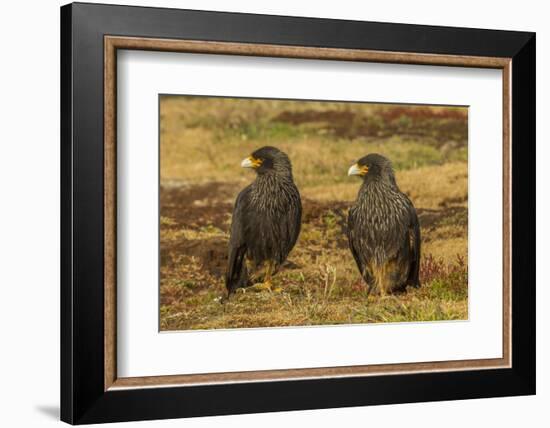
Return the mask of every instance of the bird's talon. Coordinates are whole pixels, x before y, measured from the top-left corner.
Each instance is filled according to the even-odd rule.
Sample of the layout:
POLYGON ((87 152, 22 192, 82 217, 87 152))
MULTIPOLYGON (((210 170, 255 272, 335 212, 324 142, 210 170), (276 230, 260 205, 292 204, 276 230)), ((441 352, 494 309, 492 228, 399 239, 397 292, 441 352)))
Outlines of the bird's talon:
POLYGON ((261 283, 257 283, 248 288, 248 289, 252 291, 259 292, 265 291, 272 292, 272 287, 271 282, 265 282, 261 283))

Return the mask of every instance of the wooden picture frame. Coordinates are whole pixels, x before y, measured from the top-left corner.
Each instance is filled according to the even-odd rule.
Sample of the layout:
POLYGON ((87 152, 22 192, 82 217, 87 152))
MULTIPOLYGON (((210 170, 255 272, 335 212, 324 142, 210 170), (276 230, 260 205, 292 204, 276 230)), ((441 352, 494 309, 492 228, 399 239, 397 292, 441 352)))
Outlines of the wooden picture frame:
POLYGON ((535 35, 529 33, 360 22, 86 4, 71 4, 61 8, 61 28, 62 230, 61 356, 62 420, 72 424, 319 408, 529 394, 535 392, 535 270, 534 251, 535 162, 535 35), (503 77, 503 293, 503 358, 398 364, 316 368, 128 378, 117 377, 116 364, 116 51, 120 49, 394 63, 502 69, 503 77))

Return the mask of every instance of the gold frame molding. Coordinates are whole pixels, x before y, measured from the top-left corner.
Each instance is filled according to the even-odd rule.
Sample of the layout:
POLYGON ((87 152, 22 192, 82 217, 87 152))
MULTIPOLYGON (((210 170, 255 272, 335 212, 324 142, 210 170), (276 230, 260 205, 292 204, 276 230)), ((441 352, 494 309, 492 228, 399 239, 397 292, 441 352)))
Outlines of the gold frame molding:
POLYGON ((208 384, 337 377, 352 377, 374 375, 504 368, 511 368, 511 190, 512 176, 511 151, 511 58, 426 54, 345 49, 220 42, 105 36, 104 41, 104 330, 104 390, 118 389, 208 384), (272 57, 429 65, 453 66, 501 69, 503 74, 503 326, 503 358, 392 364, 237 372, 117 378, 116 357, 116 129, 116 53, 119 49, 272 57))

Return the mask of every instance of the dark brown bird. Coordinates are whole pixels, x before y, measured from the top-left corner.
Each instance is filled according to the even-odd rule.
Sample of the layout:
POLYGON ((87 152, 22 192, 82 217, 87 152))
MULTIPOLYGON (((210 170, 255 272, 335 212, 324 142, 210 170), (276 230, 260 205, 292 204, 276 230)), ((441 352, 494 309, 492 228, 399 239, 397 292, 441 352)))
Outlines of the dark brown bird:
POLYGON ((368 154, 349 168, 348 175, 356 175, 362 177, 362 183, 355 203, 350 209, 348 219, 348 238, 351 251, 361 274, 368 286, 369 292, 374 291, 383 294, 404 290, 407 285, 419 286, 419 269, 421 242, 420 229, 416 210, 408 197, 398 189, 391 163, 388 159, 378 154, 368 154))
POLYGON ((293 180, 291 163, 287 155, 275 147, 266 146, 255 151, 241 163, 241 167, 254 169, 257 175, 255 180, 241 191, 236 200, 233 212, 229 244, 228 268, 226 275, 226 287, 229 295, 239 288, 249 287, 255 282, 254 288, 271 290, 271 277, 286 259, 296 242, 300 231, 302 210, 300 194, 293 180))

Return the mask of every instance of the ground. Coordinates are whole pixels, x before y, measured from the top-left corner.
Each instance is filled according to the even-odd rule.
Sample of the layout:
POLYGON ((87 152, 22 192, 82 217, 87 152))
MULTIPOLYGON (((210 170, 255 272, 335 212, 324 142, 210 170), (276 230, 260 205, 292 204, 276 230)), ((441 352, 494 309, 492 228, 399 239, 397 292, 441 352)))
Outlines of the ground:
POLYGON ((161 220, 160 328, 167 330, 443 320, 468 319, 467 257, 467 171, 467 109, 455 108, 281 101, 186 97, 161 97, 161 220), (303 215, 301 237, 274 281, 283 290, 279 293, 251 292, 235 295, 222 305, 218 298, 226 293, 223 278, 227 262, 227 244, 233 203, 239 191, 255 178, 253 172, 239 168, 240 160, 262 145, 274 145, 288 153, 293 163, 295 179, 302 195, 303 215), (347 211, 356 196, 361 180, 346 175, 347 169, 356 159, 372 151, 384 154, 394 162, 398 185, 411 199, 417 208, 421 225, 422 239, 421 287, 385 297, 369 296, 350 253, 345 235, 347 211))

